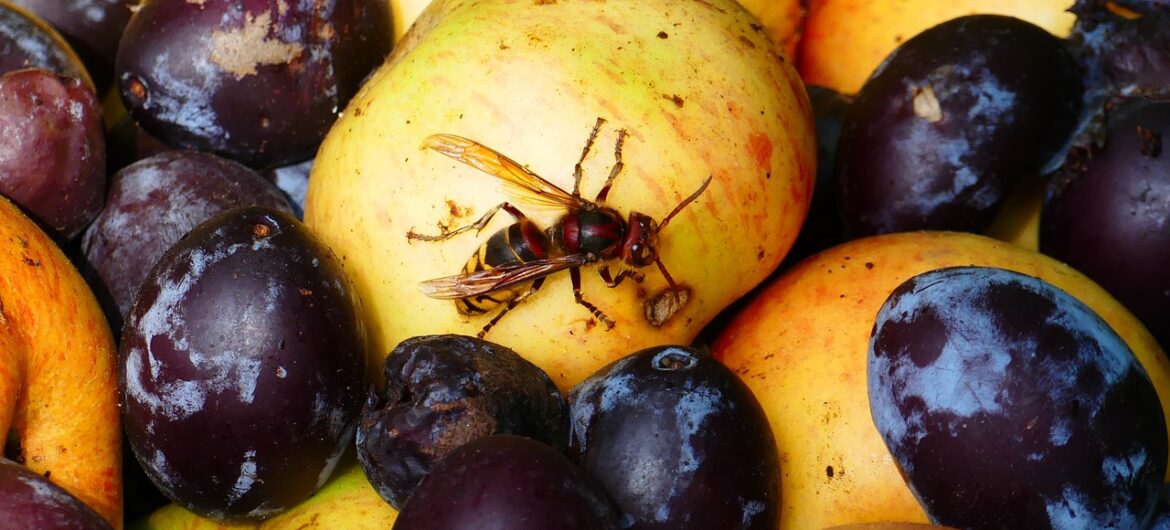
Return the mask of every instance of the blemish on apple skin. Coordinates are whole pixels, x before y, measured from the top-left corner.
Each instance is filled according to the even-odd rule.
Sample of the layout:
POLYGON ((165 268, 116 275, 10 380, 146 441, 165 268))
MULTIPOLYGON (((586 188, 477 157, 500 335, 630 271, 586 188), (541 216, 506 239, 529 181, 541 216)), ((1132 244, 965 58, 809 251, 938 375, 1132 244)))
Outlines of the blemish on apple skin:
POLYGON ((660 327, 682 310, 689 301, 691 290, 684 286, 679 286, 676 292, 666 288, 652 298, 646 301, 644 305, 644 316, 649 324, 654 327, 660 327))
POLYGON ((748 152, 756 162, 757 166, 761 169, 765 170, 769 167, 773 151, 773 144, 767 134, 763 133, 752 133, 749 137, 747 146, 748 152))

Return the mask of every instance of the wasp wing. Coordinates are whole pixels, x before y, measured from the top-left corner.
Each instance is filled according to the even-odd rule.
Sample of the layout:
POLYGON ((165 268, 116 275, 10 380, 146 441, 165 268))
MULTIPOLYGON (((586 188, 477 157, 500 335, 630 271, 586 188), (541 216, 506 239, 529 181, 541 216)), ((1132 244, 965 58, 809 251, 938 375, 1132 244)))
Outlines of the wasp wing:
POLYGON ((427 280, 419 284, 420 290, 429 297, 440 299, 463 299, 504 289, 567 269, 582 266, 589 262, 585 254, 571 254, 554 258, 537 260, 514 266, 507 266, 427 280))
POLYGON ((506 156, 473 140, 450 134, 433 134, 424 140, 423 147, 428 148, 503 180, 515 195, 532 204, 549 207, 574 208, 583 205, 583 201, 517 163, 506 156))

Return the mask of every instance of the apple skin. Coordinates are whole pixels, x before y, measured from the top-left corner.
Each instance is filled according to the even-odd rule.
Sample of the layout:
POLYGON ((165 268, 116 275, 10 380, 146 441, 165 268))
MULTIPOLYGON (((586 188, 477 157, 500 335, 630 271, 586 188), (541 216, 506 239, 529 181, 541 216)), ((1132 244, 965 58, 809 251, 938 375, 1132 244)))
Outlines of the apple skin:
POLYGON ((887 522, 880 522, 876 523, 868 523, 848 524, 830 527, 824 530, 956 530, 951 527, 927 524, 913 523, 887 522))
MULTIPOLYGON (((769 276, 791 246, 808 208, 816 160, 810 106, 795 69, 777 58, 767 37, 753 27, 757 20, 731 0, 693 3, 664 0, 607 3, 581 0, 546 2, 439 0, 430 5, 386 64, 367 82, 329 134, 315 160, 306 202, 305 223, 341 257, 367 312, 370 380, 379 381, 383 357, 407 337, 443 333, 477 334, 491 316, 463 317, 452 301, 429 298, 418 289, 419 282, 458 273, 489 236, 512 221, 502 212, 479 235, 467 233, 439 242, 409 240, 407 233, 438 234, 440 225, 468 225, 510 196, 498 179, 420 146, 434 133, 458 134, 497 150, 564 189, 573 189, 573 167, 598 116, 607 119, 583 168, 582 196, 593 199, 611 169, 618 129, 629 132, 622 152, 624 168, 605 202, 624 215, 635 210, 659 220, 710 177, 710 186, 659 234, 658 250, 675 283, 692 291, 686 306, 657 328, 643 315, 646 302, 666 291, 668 283, 654 266, 644 268, 645 280, 608 288, 592 267, 582 270, 582 294, 616 323, 610 330, 574 300, 567 271, 548 276, 541 290, 510 311, 484 338, 511 348, 544 369, 561 389, 569 388, 605 364, 638 349, 661 344, 686 344, 720 311, 769 276)), ((549 227, 565 210, 516 202, 539 227, 549 227)))
POLYGON ((1031 22, 1060 37, 1067 37, 1076 18, 1067 10, 1073 4, 1071 0, 812 0, 808 4, 808 9, 797 55, 800 73, 805 82, 830 88, 846 94, 856 94, 871 73, 896 47, 914 35, 937 24, 959 16, 980 13, 1009 15, 1031 22))
POLYGON ((0 435, 17 442, 21 458, 34 473, 44 475, 94 509, 115 528, 122 527, 121 425, 117 402, 114 343, 112 333, 96 299, 83 278, 50 237, 8 200, 0 197, 0 435))
POLYGON ((1081 273, 1037 252, 979 235, 948 232, 910 232, 859 239, 833 247, 796 265, 758 291, 715 340, 712 353, 737 373, 756 394, 770 419, 780 453, 783 469, 781 530, 820 530, 831 525, 875 521, 930 522, 906 484, 872 420, 867 391, 867 347, 877 312, 889 294, 901 283, 919 273, 950 266, 980 265, 998 267, 1038 277, 1064 290, 1096 311, 1128 344, 1145 368, 1163 405, 1170 396, 1170 362, 1151 335, 1127 309, 1081 273))

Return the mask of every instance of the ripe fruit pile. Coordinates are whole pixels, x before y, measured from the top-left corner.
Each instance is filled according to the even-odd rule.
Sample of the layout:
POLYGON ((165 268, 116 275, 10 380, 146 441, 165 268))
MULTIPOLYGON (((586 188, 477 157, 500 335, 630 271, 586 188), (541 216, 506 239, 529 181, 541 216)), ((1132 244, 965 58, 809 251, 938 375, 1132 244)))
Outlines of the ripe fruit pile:
POLYGON ((280 2, 79 0, 0 0, 0 329, 0 521, 45 528, 582 528, 839 530, 1169 528, 1170 314, 1170 170, 1162 143, 1170 127, 1170 7, 1157 0, 879 1, 296 0, 280 2))

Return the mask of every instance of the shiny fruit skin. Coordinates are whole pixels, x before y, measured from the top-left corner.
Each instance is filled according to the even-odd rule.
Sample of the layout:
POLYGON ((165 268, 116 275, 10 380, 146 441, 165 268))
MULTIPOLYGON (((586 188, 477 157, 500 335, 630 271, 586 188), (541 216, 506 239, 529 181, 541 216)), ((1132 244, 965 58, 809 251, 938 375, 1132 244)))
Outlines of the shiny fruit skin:
POLYGON ((573 436, 569 455, 597 479, 615 499, 624 515, 631 517, 635 528, 646 530, 723 529, 775 529, 779 515, 781 469, 773 435, 763 411, 749 389, 721 363, 695 349, 673 346, 644 349, 612 363, 583 381, 570 392, 573 436))
POLYGON ((129 21, 119 45, 115 69, 116 81, 130 115, 148 132, 171 146, 213 152, 257 168, 274 167, 311 158, 322 138, 369 71, 382 62, 390 47, 391 29, 385 1, 328 0, 323 2, 256 0, 241 2, 229 0, 159 0, 144 3, 129 21))
POLYGON ((24 7, 53 26, 70 44, 84 63, 99 92, 103 91, 110 85, 117 48, 121 35, 132 13, 130 0, 75 0, 71 1, 51 0, 10 0, 15 4, 24 7))
POLYGON ((42 530, 109 530, 113 527, 91 508, 49 480, 21 465, 0 457, 0 519, 6 527, 42 530))
POLYGON ((874 422, 917 497, 935 522, 970 529, 1058 529, 1109 528, 1141 530, 1149 524, 1167 469, 1167 427, 1157 392, 1134 355, 1117 334, 1087 306, 1049 283, 1034 277, 993 267, 949 267, 917 275, 895 288, 876 317, 868 354, 869 399, 874 422))
POLYGON ((103 206, 106 183, 106 147, 99 102, 89 87, 77 78, 58 75, 37 67, 9 72, 0 77, 0 166, 0 192, 19 204, 61 241, 74 238, 97 216, 103 206))
POLYGON ((977 232, 986 229, 1015 182, 1023 175, 1040 170, 1066 141, 1078 121, 1082 95, 1079 70, 1060 40, 1036 26, 1014 18, 996 15, 977 15, 954 19, 922 32, 895 50, 869 80, 849 107, 838 144, 835 170, 846 231, 854 236, 912 230, 956 230, 977 232))
POLYGON ((1017 17, 1040 26, 1059 37, 1068 36, 1076 18, 1067 11, 1073 4, 1073 0, 809 0, 797 60, 801 76, 806 82, 834 89, 845 94, 856 94, 871 74, 895 48, 922 31, 953 18, 976 14, 999 14, 1017 17))
POLYGON ((395 521, 394 530, 615 530, 620 528, 615 507, 599 484, 557 450, 531 439, 512 435, 493 435, 461 446, 439 462, 420 484, 395 521))
POLYGON ((254 520, 281 512, 308 498, 328 477, 352 438, 363 396, 362 328, 354 298, 335 256, 290 215, 275 210, 252 206, 228 211, 200 225, 166 253, 145 280, 123 329, 119 366, 125 430, 139 462, 155 484, 172 499, 196 513, 219 520, 254 520))
POLYGON ((63 37, 47 22, 39 16, 16 4, 3 1, 0 5, 0 48, 6 53, 0 54, 0 74, 11 71, 29 68, 40 68, 61 75, 78 79, 89 89, 94 90, 94 84, 81 60, 63 37))
POLYGON ((1103 289, 1073 269, 1039 253, 982 236, 961 233, 913 232, 864 238, 839 245, 803 261, 759 290, 712 345, 713 355, 734 370, 759 399, 771 423, 783 464, 781 530, 819 530, 835 524, 888 521, 928 522, 925 513, 907 487, 872 420, 867 397, 866 354, 874 318, 889 293, 909 277, 941 267, 971 265, 995 266, 1039 277, 1063 289, 1094 309, 1126 342, 1142 362, 1164 404, 1170 399, 1170 361, 1140 322, 1103 289))
POLYGON ((113 176, 103 209, 85 232, 82 243, 87 262, 86 268, 96 291, 106 296, 111 319, 118 327, 133 303, 136 292, 158 259, 183 236, 202 222, 236 207, 258 205, 292 213, 290 201, 272 184, 254 170, 235 162, 207 153, 174 150, 161 153, 139 160, 120 170, 113 176))
MULTIPOLYGON (((458 134, 497 150, 564 189, 571 191, 573 166, 597 117, 607 119, 583 168, 582 196, 593 199, 610 171, 618 129, 629 132, 623 150, 624 167, 605 202, 625 215, 635 210, 659 220, 710 175, 712 184, 659 234, 659 255, 677 283, 691 291, 685 307, 658 328, 645 319, 646 302, 665 293, 666 280, 651 266, 640 285, 630 280, 610 290, 592 268, 582 270, 582 294, 617 323, 610 331, 574 300, 567 272, 549 276, 540 290, 513 310, 484 337, 521 353, 548 373, 562 390, 570 387, 600 367, 634 350, 662 343, 686 344, 714 315, 774 271, 794 239, 810 199, 816 157, 810 109, 795 70, 777 59, 766 37, 752 28, 753 18, 732 2, 683 3, 666 0, 604 3, 578 0, 537 3, 441 0, 432 3, 386 65, 374 74, 334 127, 315 160, 306 203, 305 222, 341 256, 366 306, 370 335, 368 374, 378 379, 384 354, 407 337, 440 333, 476 334, 490 317, 463 317, 451 301, 431 299, 418 290, 418 282, 457 273, 490 235, 511 220, 500 213, 478 237, 470 233, 437 243, 408 240, 407 232, 439 233, 440 227, 470 224, 495 205, 513 198, 497 179, 419 146, 429 134, 458 134)), ((549 227, 564 211, 517 202, 538 226, 549 227)))
POLYGON ((1149 100, 1138 97, 1107 110, 1107 124, 1102 138, 1080 151, 1071 153, 1060 173, 1052 179, 1040 217, 1039 250, 1075 267, 1102 285, 1139 317, 1165 348, 1170 346, 1170 234, 1170 156, 1165 150, 1170 139, 1170 100, 1149 100))

